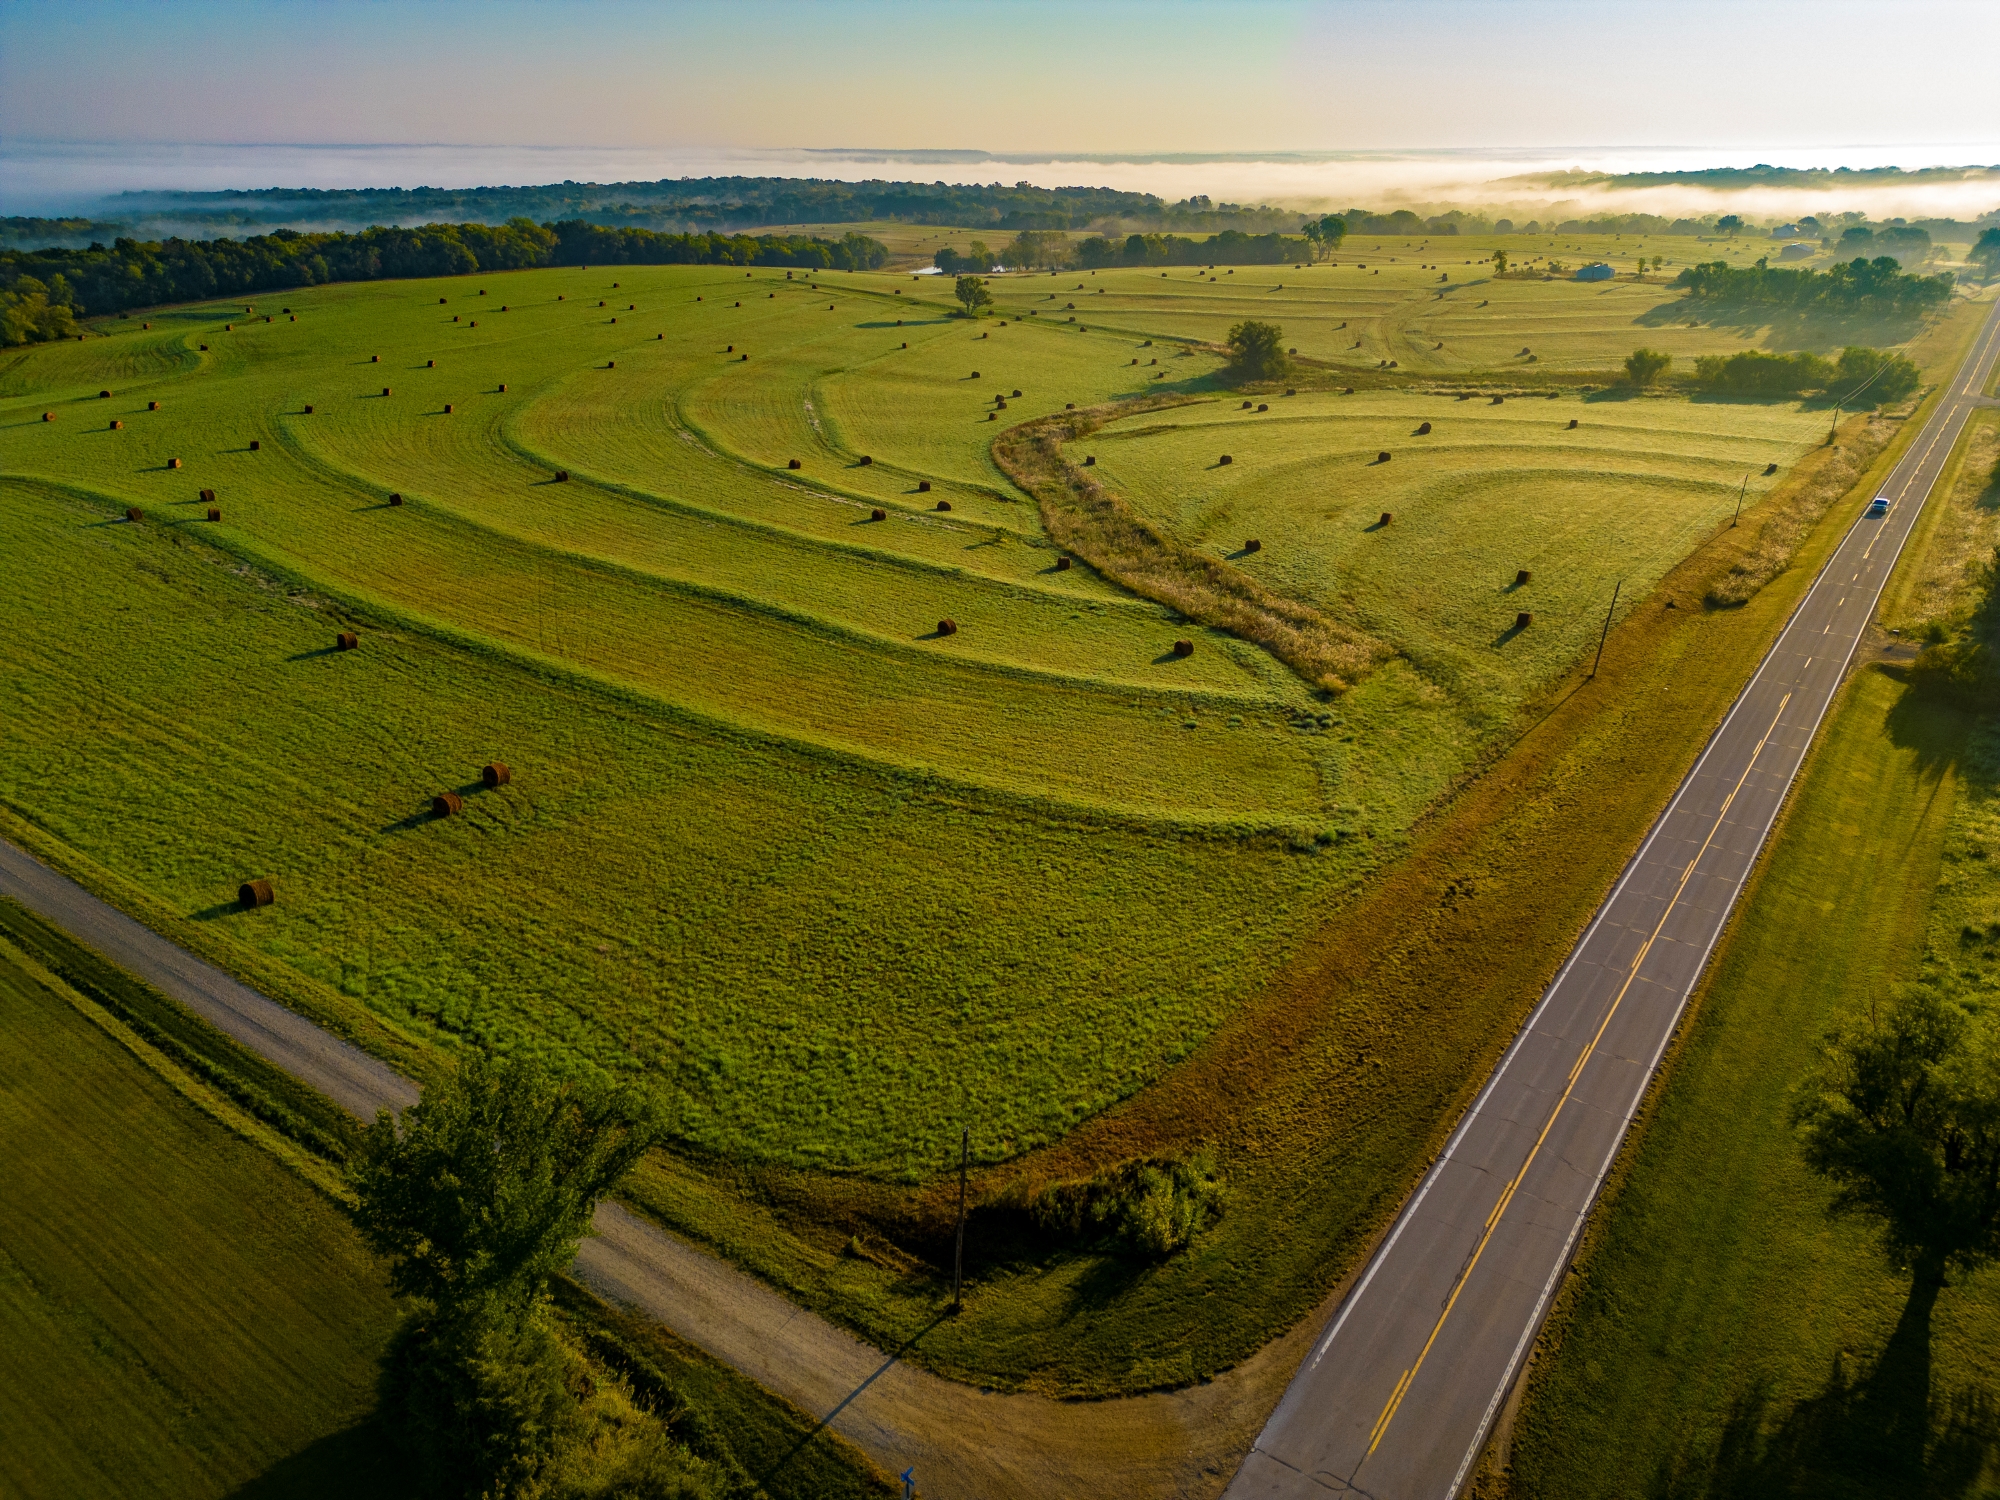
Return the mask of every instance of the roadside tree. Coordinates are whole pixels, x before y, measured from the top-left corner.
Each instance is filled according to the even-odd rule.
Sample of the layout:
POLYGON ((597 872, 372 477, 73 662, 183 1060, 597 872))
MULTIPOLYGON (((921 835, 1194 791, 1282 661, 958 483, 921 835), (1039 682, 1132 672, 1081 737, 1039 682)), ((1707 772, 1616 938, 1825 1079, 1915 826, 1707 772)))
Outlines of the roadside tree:
POLYGON ((2000 1026, 1990 1017, 1976 1022, 1958 1003, 1928 988, 1913 988, 1828 1036, 1819 1066, 1794 1100, 1807 1165, 1837 1186, 1834 1210, 1876 1220, 1891 1259, 1933 1283, 1955 1270, 1970 1271, 2000 1256, 2000 1026))
POLYGON ((359 1202, 355 1220, 371 1247, 390 1260, 393 1290, 413 1300, 410 1314, 385 1357, 382 1385, 385 1417, 435 1488, 473 1495, 511 1495, 578 1437, 584 1421, 569 1386, 574 1359, 551 1330, 547 1283, 573 1259, 597 1203, 662 1133, 656 1110, 644 1097, 558 1080, 528 1062, 493 1062, 473 1050, 396 1122, 385 1110, 365 1135, 354 1173, 359 1202))

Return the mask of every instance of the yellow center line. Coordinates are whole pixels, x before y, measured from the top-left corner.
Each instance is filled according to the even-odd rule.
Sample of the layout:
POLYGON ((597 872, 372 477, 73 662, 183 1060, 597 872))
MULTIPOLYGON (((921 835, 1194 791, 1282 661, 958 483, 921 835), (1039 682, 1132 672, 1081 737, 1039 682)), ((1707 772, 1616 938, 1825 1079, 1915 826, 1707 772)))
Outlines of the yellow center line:
POLYGON ((1371 1440, 1364 1459, 1374 1453, 1495 1232, 1499 1222, 1574 1091, 1578 1078, 1601 1040, 1636 977, 1643 962, 1691 880, 1696 867, 1724 823, 1732 803, 1755 766, 1792 697, 1788 691, 1735 786, 1722 803, 1716 819, 1696 856, 1691 860, 1655 928, 1633 959, 1626 978, 1596 1031, 1571 1068, 1565 1088, 1518 1172, 1507 1184, 1485 1222, 1483 1235, 1456 1281, 1414 1364, 1402 1375, 1371 1431, 1371 1440))

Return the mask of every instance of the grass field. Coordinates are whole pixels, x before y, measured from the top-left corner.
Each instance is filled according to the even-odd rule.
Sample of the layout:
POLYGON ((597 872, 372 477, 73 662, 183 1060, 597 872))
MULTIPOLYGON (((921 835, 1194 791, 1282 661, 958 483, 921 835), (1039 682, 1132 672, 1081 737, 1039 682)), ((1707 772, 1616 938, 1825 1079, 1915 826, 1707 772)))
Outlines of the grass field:
MULTIPOLYGON (((1216 357, 1164 342, 1251 313, 1308 326, 1321 293, 1275 299, 1244 273, 1155 306, 1132 279, 1121 325, 1019 315, 1040 282, 999 282, 1000 317, 947 320, 936 281, 708 268, 535 271, 464 280, 323 287, 242 306, 168 309, 18 357, 0 373, 0 631, 0 822, 21 841, 282 998, 411 1066, 461 1038, 649 1080, 671 1091, 687 1158, 725 1193, 768 1168, 841 1193, 936 1181, 965 1122, 988 1165, 1054 1144, 1163 1076, 1260 998, 1352 891, 1405 852, 1422 817, 1536 717, 1593 640, 1608 580, 1626 577, 1625 613, 1721 520, 1742 471, 1773 502, 1824 418, 1787 407, 1564 399, 1474 406, 1419 392, 1281 397, 1256 422, 1219 398, 1216 357), (1366 627, 1392 658, 1348 695, 1329 700, 1253 646, 1067 569, 989 447, 1011 423, 1164 388, 1199 399, 1152 433, 1104 433, 1104 472, 1169 533, 1209 547, 1262 528, 1267 583, 1366 627), (1510 641, 1512 569, 1533 567, 1536 626, 1510 641), (230 899, 251 874, 277 882, 277 905, 243 914, 230 899), (1238 459, 1227 490, 1196 465, 1223 434, 1238 459), (1417 460, 1406 424, 1419 411, 1439 422, 1439 456, 1417 460), (1340 521, 1394 505, 1398 527, 1372 536, 1340 521), (439 790, 465 794, 461 816, 428 816, 439 790), (1458 465, 1505 469, 1504 483, 1453 479, 1458 465), (1352 459, 1386 441, 1398 458, 1377 471, 1352 459), (507 787, 478 786, 490 759, 514 767, 507 787)), ((1384 1126, 1368 1100, 1340 1095, 1333 1134, 1402 1162, 1456 1083, 1425 1075, 1384 1126)), ((1241 1355, 1245 1330, 1227 1329, 1209 1352, 1088 1380, 1152 1383, 1241 1355)), ((1383 1186, 1354 1182, 1332 1211, 1353 1235, 1383 1186)), ((1293 1316, 1329 1263, 1325 1251, 1273 1296, 1293 1316)))
MULTIPOLYGON (((1990 1495, 2000 1483, 2000 1425, 1993 1416, 2000 1366, 2000 1284, 1990 1271, 1959 1277, 1939 1292, 1892 1270, 1867 1224, 1828 1219, 1829 1187, 1806 1171, 1787 1117, 1792 1091, 1812 1064, 1819 1038, 1845 1015, 1907 980, 1938 982, 1982 1004, 2000 987, 1988 926, 2000 911, 2000 882, 1986 861, 1999 827, 2000 745, 1993 723, 1936 703, 1881 669, 1865 669, 1848 689, 1705 990, 1666 1087, 1552 1324, 1552 1350, 1537 1364, 1513 1444, 1513 1494, 1524 1496, 1990 1495)), ((1907 626, 1965 601, 1968 537, 1989 555, 1995 533, 1991 427, 1968 442, 1953 495, 1900 570, 1884 612, 1907 626)))
POLYGON ((394 1475, 378 1463, 364 1425, 374 1405, 375 1360, 397 1316, 381 1273, 340 1210, 266 1154, 196 1110, 33 972, 33 961, 0 942, 0 1150, 8 1164, 8 1207, 0 1223, 0 1421, 6 1435, 0 1494, 23 1497, 264 1495, 257 1478, 282 1465, 290 1495, 398 1493, 394 1475))

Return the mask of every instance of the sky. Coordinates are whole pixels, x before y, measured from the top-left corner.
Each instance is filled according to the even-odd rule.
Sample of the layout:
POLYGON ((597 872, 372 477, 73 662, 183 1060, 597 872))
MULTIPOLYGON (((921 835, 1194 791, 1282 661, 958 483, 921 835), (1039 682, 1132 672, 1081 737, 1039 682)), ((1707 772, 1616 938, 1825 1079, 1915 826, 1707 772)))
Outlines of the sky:
POLYGON ((1187 152, 1658 145, 1742 149, 1761 161, 1823 145, 1961 146, 2000 156, 2000 5, 1990 0, 1673 0, 1673 4, 1561 0, 839 0, 731 0, 726 4, 631 3, 627 0, 200 0, 5 0, 0 5, 0 141, 968 148, 992 151, 1187 152))
MULTIPOLYGON (((1306 206, 1505 198, 1482 187, 1529 168, 1654 169, 1719 165, 1914 166, 2000 163, 2000 0, 1392 0, 736 0, 709 4, 591 0, 0 0, 0 212, 63 212, 126 189, 620 181, 728 173, 1092 184, 1306 206), (938 163, 912 152, 991 151, 1001 161, 938 163)), ((1768 207, 1789 215, 1821 207, 1980 214, 2000 202, 1990 184, 1929 200, 1768 207)), ((1687 211, 1662 196, 1648 211, 1687 211)))

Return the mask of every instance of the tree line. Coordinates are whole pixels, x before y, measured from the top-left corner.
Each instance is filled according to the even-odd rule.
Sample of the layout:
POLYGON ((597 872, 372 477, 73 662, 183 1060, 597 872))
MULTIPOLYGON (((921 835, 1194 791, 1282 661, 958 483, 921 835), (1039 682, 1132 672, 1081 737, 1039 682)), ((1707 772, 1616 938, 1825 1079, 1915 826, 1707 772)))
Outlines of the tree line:
POLYGON ((339 282, 457 275, 560 265, 601 264, 709 264, 831 270, 874 270, 888 259, 886 245, 853 231, 837 240, 805 235, 668 234, 633 228, 612 229, 578 220, 541 225, 520 217, 502 225, 434 224, 413 228, 376 227, 357 233, 280 231, 244 239, 138 241, 120 238, 109 247, 0 252, 0 339, 9 345, 75 336, 75 319, 157 305, 339 282))
POLYGON ((1748 267, 1734 267, 1725 262, 1702 263, 1683 270, 1672 285, 1688 288, 1692 298, 1708 302, 1875 314, 1914 314, 1940 307, 1950 296, 1954 282, 1949 272, 1926 277, 1903 271, 1895 258, 1883 255, 1872 260, 1861 258, 1820 271, 1769 266, 1763 258, 1748 267))

